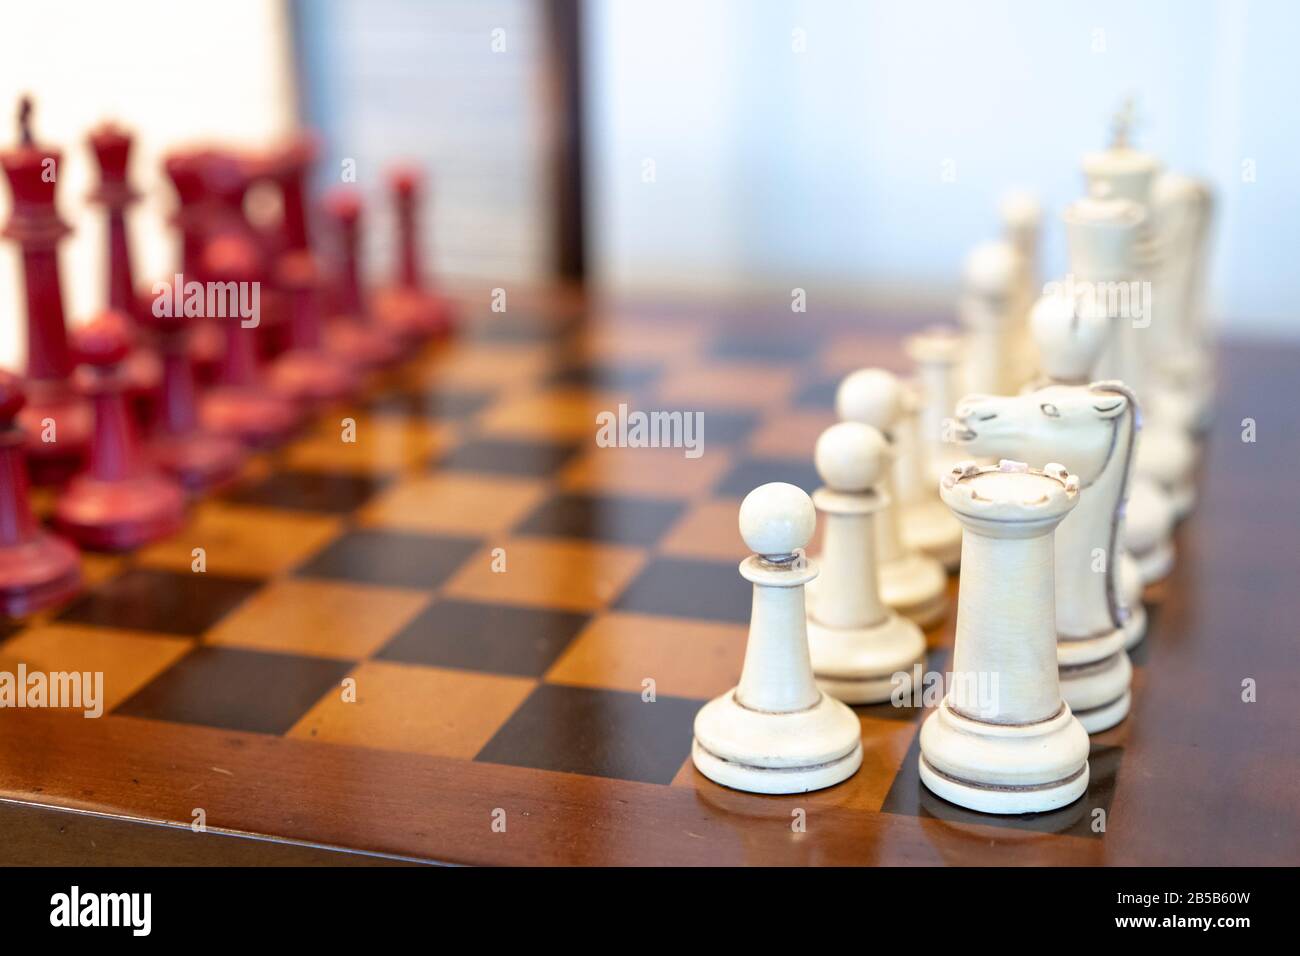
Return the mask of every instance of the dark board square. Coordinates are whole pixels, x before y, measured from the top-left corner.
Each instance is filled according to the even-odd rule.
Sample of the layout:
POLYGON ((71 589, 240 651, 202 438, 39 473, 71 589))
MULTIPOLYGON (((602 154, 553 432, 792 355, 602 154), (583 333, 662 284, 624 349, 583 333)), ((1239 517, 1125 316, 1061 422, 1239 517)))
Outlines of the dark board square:
POLYGON ((571 443, 533 442, 478 439, 464 443, 449 454, 434 462, 434 467, 520 476, 548 476, 560 470, 576 453, 579 445, 571 443))
POLYGON ((615 605, 616 610, 690 618, 701 618, 742 623, 749 621, 753 587, 739 575, 737 564, 661 557, 648 564, 620 596, 615 605))
POLYGON ((920 779, 918 764, 920 749, 918 732, 881 808, 881 812, 938 819, 953 823, 965 823, 1004 827, 1035 832, 1097 838, 1105 834, 1094 830, 1094 811, 1099 808, 1109 815, 1123 748, 1092 743, 1089 758, 1090 772, 1088 788, 1082 797, 1071 804, 1054 811, 1020 815, 986 814, 959 807, 942 799, 926 788, 920 779))
POLYGON ((367 412, 382 415, 412 416, 433 420, 462 420, 475 414, 491 402, 493 395, 489 392, 455 391, 434 388, 415 388, 382 392, 366 403, 367 412))
POLYGON ((448 600, 436 602, 424 610, 374 656, 378 659, 521 676, 540 677, 559 656, 590 619, 587 615, 535 608, 517 607, 448 600))
POLYGON ((136 568, 128 570, 78 598, 57 616, 59 620, 72 623, 191 636, 200 636, 263 585, 262 580, 229 577, 207 573, 180 572, 136 568))
POLYGON ((716 359, 769 362, 784 364, 796 363, 810 357, 817 347, 816 336, 784 329, 766 330, 750 328, 743 332, 728 331, 721 334, 709 347, 709 355, 716 359))
POLYGON ((438 586, 460 567, 479 547, 479 542, 473 539, 405 533, 391 531, 358 529, 350 531, 337 538, 298 568, 296 572, 299 576, 348 580, 354 582, 398 587, 429 588, 438 586))
POLYGON ((711 443, 735 444, 747 439, 758 423, 760 418, 756 412, 740 410, 702 409, 704 440, 711 443))
POLYGON ((840 381, 827 379, 811 382, 804 385, 797 391, 794 400, 794 406, 801 408, 834 409, 836 392, 840 381))
POLYGON ((541 683, 477 755, 477 761, 659 784, 670 783, 690 752, 693 722, 702 701, 660 696, 650 703, 635 693, 541 683))
POLYGON ((677 502, 625 497, 558 494, 543 502, 514 529, 516 533, 534 535, 587 539, 613 543, 652 546, 682 513, 683 505, 677 502))
POLYGON ((386 479, 366 475, 290 470, 277 470, 262 480, 233 489, 224 497, 238 503, 286 509, 338 514, 350 513, 364 504, 387 483, 386 479))
POLYGON ((951 681, 947 674, 951 653, 949 647, 929 647, 922 665, 922 679, 920 687, 904 702, 905 706, 897 706, 891 701, 865 705, 856 705, 852 708, 861 716, 905 722, 919 722, 929 713, 929 709, 938 705, 951 681))
POLYGON ((810 456, 808 459, 762 458, 752 458, 740 461, 725 475, 716 489, 716 495, 742 498, 755 488, 769 482, 786 482, 797 486, 810 493, 822 484, 810 456))
POLYGON ((349 661, 276 654, 213 646, 199 646, 118 707, 114 714, 277 735, 287 732, 330 688, 336 688, 353 666, 349 661))
POLYGON ((641 365, 614 363, 601 364, 574 363, 561 365, 550 377, 549 384, 571 386, 589 389, 616 391, 638 391, 652 384, 660 375, 660 368, 653 365, 641 365))

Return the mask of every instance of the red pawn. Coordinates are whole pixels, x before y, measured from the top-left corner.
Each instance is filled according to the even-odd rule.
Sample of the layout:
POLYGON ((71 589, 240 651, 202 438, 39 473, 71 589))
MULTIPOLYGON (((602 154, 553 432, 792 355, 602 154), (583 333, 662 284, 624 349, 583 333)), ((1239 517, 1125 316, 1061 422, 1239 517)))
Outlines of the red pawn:
MULTIPOLYGON (((130 134, 113 124, 105 123, 91 132, 89 142, 100 171, 100 181, 88 199, 104 208, 107 224, 107 256, 108 274, 107 307, 136 319, 144 309, 136 291, 126 220, 126 211, 140 199, 139 194, 128 182, 127 175, 132 139, 130 134)), ((136 345, 126 361, 124 368, 133 404, 139 409, 141 421, 148 422, 159 396, 162 380, 161 361, 152 347, 136 345)))
POLYGON ((417 216, 418 197, 421 181, 420 172, 411 168, 399 168, 392 173, 390 179, 398 231, 398 270, 395 284, 377 294, 375 309, 380 322, 403 338, 408 340, 447 333, 453 320, 450 302, 435 291, 426 287, 419 266, 420 257, 417 216))
POLYGON ((183 521, 184 498, 180 485, 148 465, 140 453, 134 421, 129 413, 125 396, 128 384, 121 366, 131 349, 126 317, 112 311, 102 314, 74 335, 74 355, 82 365, 76 374, 82 390, 90 396, 95 416, 88 469, 75 477, 57 501, 54 514, 56 526, 85 547, 102 550, 126 550, 149 543, 179 530, 183 521))
POLYGON ((355 191, 339 188, 326 195, 324 210, 335 231, 337 246, 336 281, 330 295, 330 320, 326 325, 324 336, 326 347, 334 353, 348 358, 362 368, 373 368, 396 361, 401 353, 401 344, 397 336, 373 322, 365 303, 360 274, 360 234, 361 202, 355 191))
POLYGON ((72 544, 43 530, 37 522, 30 508, 24 432, 16 423, 16 418, 25 401, 19 378, 0 371, 0 614, 12 617, 24 616, 67 599, 77 592, 81 583, 79 553, 72 544))
MULTIPOLYGON (((267 388, 263 380, 256 342, 257 327, 245 327, 238 316, 221 319, 225 334, 225 351, 216 384, 200 399, 199 415, 203 428, 215 434, 237 439, 248 445, 261 447, 276 444, 294 431, 302 422, 302 411, 295 402, 267 388)), ((249 239, 234 233, 213 238, 202 258, 204 280, 219 283, 245 283, 261 289, 261 275, 258 265, 258 252, 249 239)))
POLYGON ((308 251, 287 252, 281 259, 277 271, 278 285, 288 293, 290 312, 290 328, 289 347, 272 366, 270 381, 273 389, 297 402, 334 401, 354 393, 359 384, 353 368, 340 358, 322 347, 318 297, 319 279, 313 258, 308 251))
POLYGON ((200 427, 188 318, 176 315, 155 315, 150 311, 142 318, 153 328, 158 339, 162 360, 162 385, 149 446, 153 461, 166 472, 178 480, 188 492, 194 493, 222 486, 236 477, 247 456, 238 440, 210 433, 200 427))

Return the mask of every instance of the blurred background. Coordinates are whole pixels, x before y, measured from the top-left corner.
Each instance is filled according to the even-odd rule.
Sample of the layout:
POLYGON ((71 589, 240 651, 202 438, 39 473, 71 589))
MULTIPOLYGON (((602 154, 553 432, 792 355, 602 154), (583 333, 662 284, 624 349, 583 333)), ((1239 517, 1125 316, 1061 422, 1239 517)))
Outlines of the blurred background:
MULTIPOLYGON (((963 257, 973 244, 998 234, 997 200, 1011 186, 1035 190, 1048 212, 1042 261, 1048 277, 1065 269, 1060 210, 1081 192, 1080 156, 1107 143, 1111 118, 1127 96, 1137 97, 1136 142, 1175 169, 1211 179, 1220 200, 1210 288, 1220 331, 1233 336, 1300 336, 1291 306, 1300 296, 1300 272, 1288 262, 1300 239, 1299 132, 1291 99, 1300 84, 1300 5, 1282 0, 1170 0, 1043 3, 1032 0, 695 0, 225 0, 221 2, 47 0, 39 4, 6 4, 0 15, 0 111, 11 111, 24 91, 36 97, 36 138, 63 147, 59 202, 77 232, 61 249, 71 323, 83 322, 102 302, 104 258, 101 218, 84 200, 92 177, 85 132, 100 119, 115 118, 137 132, 132 177, 147 195, 130 220, 142 278, 172 275, 176 240, 164 223, 173 201, 158 161, 168 147, 205 140, 260 145, 304 123, 324 134, 319 186, 350 176, 371 199, 367 243, 373 269, 389 266, 383 169, 395 159, 413 159, 428 170, 435 189, 426 225, 436 270, 448 284, 470 292, 511 283, 585 282, 598 291, 631 298, 788 300, 792 287, 806 288, 810 305, 877 306, 942 314, 953 310, 963 257)), ((14 247, 0 242, 0 363, 21 366, 19 275, 14 247)), ((8 118, 0 115, 0 146, 17 138, 8 118)))

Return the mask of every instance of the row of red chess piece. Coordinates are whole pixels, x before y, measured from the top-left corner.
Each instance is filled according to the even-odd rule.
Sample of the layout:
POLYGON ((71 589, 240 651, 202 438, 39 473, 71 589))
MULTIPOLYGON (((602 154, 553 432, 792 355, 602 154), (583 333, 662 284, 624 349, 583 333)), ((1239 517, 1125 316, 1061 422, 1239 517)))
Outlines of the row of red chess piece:
POLYGON ((117 126, 102 125, 88 137, 101 177, 90 198, 106 211, 108 276, 105 311, 69 336, 64 315, 56 244, 70 231, 54 208, 59 151, 36 145, 31 134, 29 102, 19 112, 20 143, 0 156, 13 197, 13 213, 1 234, 21 247, 27 307, 27 367, 23 378, 0 372, 0 614, 20 616, 66 599, 80 587, 78 546, 99 550, 130 550, 178 530, 188 497, 234 479, 250 450, 274 445, 292 434, 314 408, 358 392, 365 373, 398 360, 418 341, 447 332, 452 319, 448 301, 423 282, 419 267, 417 211, 420 179, 412 170, 397 170, 390 179, 398 227, 398 273, 391 284, 369 295, 360 270, 361 201, 352 191, 332 191, 321 206, 336 239, 334 256, 319 256, 311 239, 307 180, 317 152, 314 139, 305 134, 260 155, 212 148, 177 151, 165 157, 164 169, 176 192, 180 250, 178 280, 199 290, 202 309, 172 308, 136 287, 125 221, 126 209, 139 198, 126 177, 132 138, 117 126), (52 514, 57 535, 44 530, 32 514, 28 482, 59 485, 52 514), (254 223, 246 213, 246 197, 258 185, 274 190, 280 212, 274 223, 254 223), (238 289, 256 289, 257 316, 209 311, 215 298, 202 290, 215 289, 233 303, 238 289))

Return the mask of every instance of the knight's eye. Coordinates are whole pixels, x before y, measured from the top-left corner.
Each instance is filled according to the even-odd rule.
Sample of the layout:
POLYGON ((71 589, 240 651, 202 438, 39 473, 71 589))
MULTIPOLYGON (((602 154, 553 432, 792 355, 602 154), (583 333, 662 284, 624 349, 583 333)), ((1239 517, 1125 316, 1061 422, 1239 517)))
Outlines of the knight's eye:
POLYGON ((1050 403, 1045 403, 1040 406, 1040 410, 1048 417, 1056 418, 1060 417, 1059 409, 1054 405, 1050 403))

